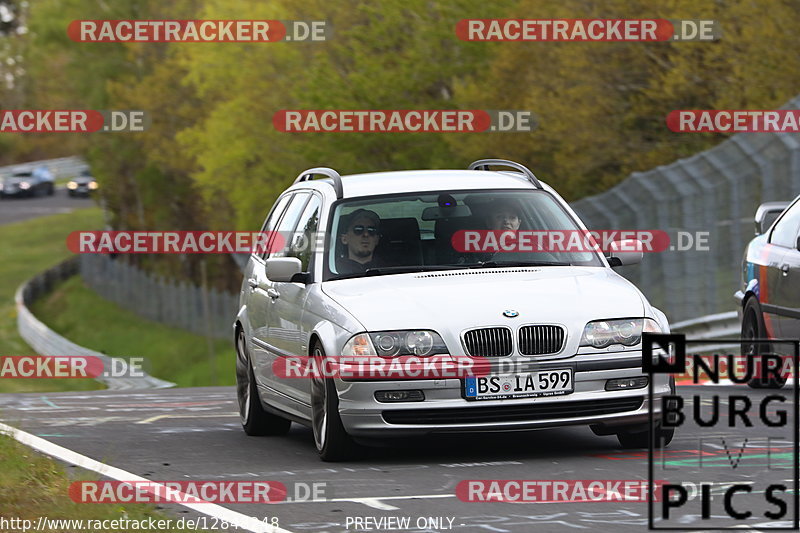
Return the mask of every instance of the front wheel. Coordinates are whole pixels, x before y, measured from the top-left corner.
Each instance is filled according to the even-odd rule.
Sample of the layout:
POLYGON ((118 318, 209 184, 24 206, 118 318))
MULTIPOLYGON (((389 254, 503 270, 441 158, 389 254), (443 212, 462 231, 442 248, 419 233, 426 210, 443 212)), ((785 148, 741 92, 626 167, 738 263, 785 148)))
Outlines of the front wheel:
POLYGON ((325 377, 323 372, 325 355, 323 348, 317 343, 312 351, 318 372, 312 377, 311 390, 312 428, 316 448, 322 460, 328 462, 342 461, 352 458, 355 451, 356 446, 344 428, 338 410, 338 396, 333 379, 325 377))
POLYGON ((266 411, 261 404, 252 367, 246 345, 244 332, 240 330, 237 336, 236 350, 237 354, 236 368, 237 396, 241 424, 246 434, 252 436, 262 436, 267 435, 274 436, 286 434, 290 429, 291 421, 278 416, 266 411))

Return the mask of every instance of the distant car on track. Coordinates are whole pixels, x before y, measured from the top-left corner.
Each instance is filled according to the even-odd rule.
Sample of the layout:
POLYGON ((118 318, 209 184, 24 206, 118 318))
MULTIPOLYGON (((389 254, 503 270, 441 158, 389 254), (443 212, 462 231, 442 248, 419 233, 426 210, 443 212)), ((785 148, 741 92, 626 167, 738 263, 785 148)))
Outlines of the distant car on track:
MULTIPOLYGON (((648 377, 642 373, 642 334, 670 332, 666 316, 648 303, 641 291, 611 268, 641 261, 642 251, 616 251, 607 258, 595 248, 585 251, 537 251, 465 256, 452 244, 456 232, 494 225, 531 230, 587 230, 567 203, 523 165, 506 160, 480 160, 465 170, 428 170, 364 174, 342 177, 332 168, 308 169, 280 196, 266 218, 261 231, 291 236, 283 248, 250 254, 240 294, 239 310, 234 323, 237 389, 242 427, 249 435, 278 435, 288 432, 292 420, 311 427, 318 452, 323 460, 341 460, 353 454, 353 443, 428 434, 523 430, 568 425, 589 425, 597 435, 616 435, 623 447, 648 447, 648 377), (275 371, 285 359, 303 355, 319 370, 332 358, 361 356, 389 360, 436 357, 469 357, 515 370, 443 379, 362 379, 317 373, 310 379, 288 378, 275 371), (507 171, 490 171, 489 167, 504 167, 507 171), (308 242, 320 243, 309 252, 308 242)), ((674 380, 663 373, 654 375, 655 413, 661 412, 659 398, 674 391, 674 380)), ((669 444, 675 430, 657 427, 657 443, 669 444)))
MULTIPOLYGON (((800 339, 800 196, 791 202, 771 202, 760 205, 755 216, 755 238, 747 245, 742 263, 740 288, 734 295, 739 305, 738 310, 741 322, 742 352, 754 354, 775 353, 782 356, 791 356, 788 346, 781 343, 761 343, 747 342, 753 339, 800 339)), ((783 386, 787 377, 783 374, 777 380, 773 375, 762 377, 756 374, 748 384, 754 388, 783 386)))
POLYGON ((11 175, 3 180, 0 192, 0 197, 21 197, 26 196, 30 197, 42 195, 53 195, 55 191, 55 186, 53 174, 44 166, 40 166, 31 170, 23 169, 13 171, 11 175))
POLYGON ((67 183, 68 195, 71 197, 87 197, 94 191, 98 189, 98 183, 89 170, 83 170, 80 175, 75 177, 67 183))

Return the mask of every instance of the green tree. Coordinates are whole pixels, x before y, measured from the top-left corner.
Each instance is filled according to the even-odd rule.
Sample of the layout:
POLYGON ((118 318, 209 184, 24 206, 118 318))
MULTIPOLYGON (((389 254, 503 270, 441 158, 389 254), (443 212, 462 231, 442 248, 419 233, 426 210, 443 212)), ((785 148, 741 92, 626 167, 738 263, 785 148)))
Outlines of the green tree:
POLYGON ((229 198, 238 228, 252 229, 260 223, 275 197, 305 168, 323 165, 348 173, 373 170, 451 166, 454 160, 445 134, 423 133, 282 133, 275 130, 271 117, 280 109, 413 109, 459 108, 454 88, 459 78, 482 69, 488 58, 488 48, 457 40, 454 31, 456 21, 467 16, 498 16, 514 2, 498 2, 488 7, 476 1, 432 2, 419 0, 382 2, 380 6, 349 0, 334 4, 317 0, 301 3, 275 0, 261 5, 232 5, 222 0, 207 0, 202 18, 257 18, 326 20, 333 27, 333 39, 324 43, 232 44, 210 47, 184 47, 189 81, 210 109, 204 120, 178 135, 185 149, 194 155, 201 169, 195 176, 207 200, 229 198))
POLYGON ((701 151, 723 140, 725 135, 673 133, 665 127, 665 117, 671 110, 705 108, 766 108, 780 106, 800 90, 796 53, 800 38, 794 29, 798 23, 798 4, 781 0, 767 3, 738 0, 702 3, 685 0, 610 0, 602 2, 587 0, 549 1, 521 0, 512 15, 523 18, 628 18, 711 19, 719 21, 724 35, 719 42, 596 42, 512 42, 491 44, 496 49, 488 72, 468 78, 456 92, 462 107, 528 109, 539 115, 539 129, 530 133, 472 135, 449 138, 455 151, 468 159, 491 155, 525 161, 544 179, 552 182, 569 200, 601 192, 629 175, 701 151))

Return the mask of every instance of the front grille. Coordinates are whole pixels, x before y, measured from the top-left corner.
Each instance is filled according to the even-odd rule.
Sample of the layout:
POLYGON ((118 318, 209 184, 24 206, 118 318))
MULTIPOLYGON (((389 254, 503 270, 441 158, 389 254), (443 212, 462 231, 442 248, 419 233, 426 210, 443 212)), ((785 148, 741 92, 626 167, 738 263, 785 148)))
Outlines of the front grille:
POLYGON ((510 329, 502 327, 494 327, 490 328, 484 328, 467 331, 464 335, 464 339, 467 355, 479 357, 496 357, 507 356, 511 354, 513 349, 512 335, 510 329))
POLYGON ((533 325, 520 328, 519 333, 519 350, 522 355, 539 355, 552 354, 560 352, 563 346, 564 340, 564 330, 561 326, 551 325, 533 325))
POLYGON ((587 400, 566 402, 558 401, 536 404, 519 405, 507 404, 501 406, 424 409, 382 411, 383 418, 387 423, 400 424, 438 425, 498 422, 534 421, 554 419, 587 417, 613 414, 638 410, 643 402, 643 397, 633 397, 605 400, 587 400))

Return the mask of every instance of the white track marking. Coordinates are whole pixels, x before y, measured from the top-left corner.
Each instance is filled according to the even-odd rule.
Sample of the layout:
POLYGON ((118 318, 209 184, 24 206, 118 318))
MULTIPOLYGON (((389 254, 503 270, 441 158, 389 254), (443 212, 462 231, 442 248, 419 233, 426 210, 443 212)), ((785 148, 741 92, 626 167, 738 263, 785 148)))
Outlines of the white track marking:
MULTIPOLYGON (((105 477, 120 481, 135 481, 151 483, 156 483, 151 480, 130 473, 121 469, 107 465, 41 438, 0 422, 0 433, 8 435, 20 442, 38 451, 66 462, 97 473, 105 477)), ((244 530, 256 533, 292 533, 291 531, 267 524, 255 518, 212 503, 193 504, 189 503, 180 503, 178 504, 208 516, 227 522, 244 530)), ((188 498, 187 494, 177 493, 188 498)))
POLYGON ((396 510, 400 508, 382 502, 386 500, 432 499, 445 498, 456 498, 455 494, 434 494, 430 495, 408 495, 377 497, 353 497, 322 499, 315 499, 299 501, 293 501, 277 502, 277 505, 300 503, 319 503, 342 502, 348 502, 359 503, 380 510, 396 510))
POLYGON ((204 418, 227 417, 239 417, 239 415, 235 413, 221 413, 219 414, 201 414, 193 415, 189 414, 185 415, 159 415, 137 421, 136 424, 149 424, 156 421, 163 419, 170 418, 174 419, 177 418, 204 418))

